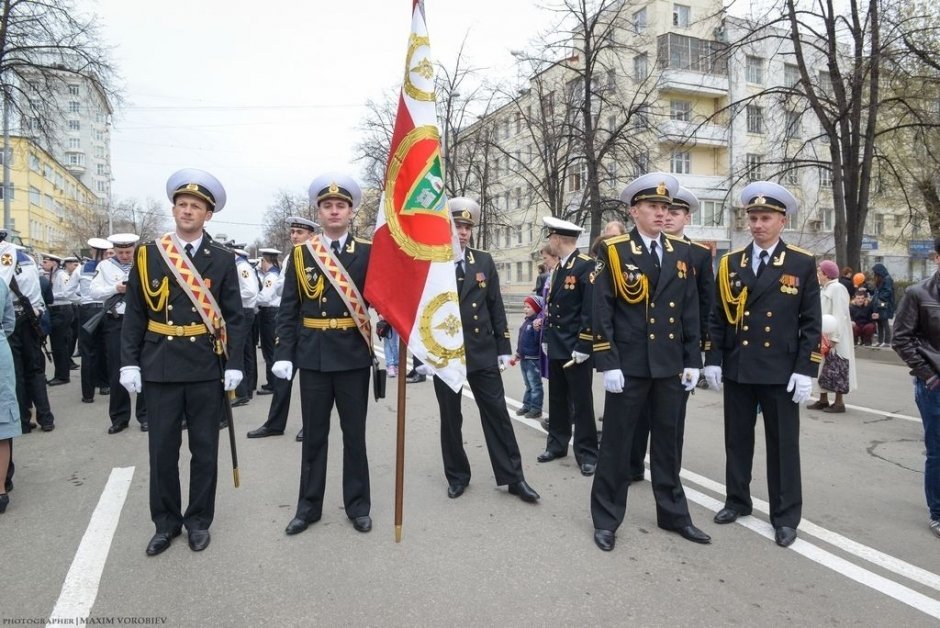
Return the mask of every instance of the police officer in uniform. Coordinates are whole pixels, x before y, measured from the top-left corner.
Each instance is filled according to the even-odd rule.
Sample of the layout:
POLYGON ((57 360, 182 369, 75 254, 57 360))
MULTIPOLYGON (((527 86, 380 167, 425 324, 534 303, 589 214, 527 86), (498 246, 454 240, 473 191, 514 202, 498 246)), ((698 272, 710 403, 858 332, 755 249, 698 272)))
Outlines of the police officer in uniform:
POLYGON ((592 258, 579 252, 575 243, 583 228, 570 222, 552 217, 544 217, 543 221, 548 233, 548 244, 552 252, 560 260, 552 274, 551 283, 546 301, 546 314, 543 324, 543 350, 548 355, 549 425, 546 450, 537 457, 538 462, 546 462, 566 456, 574 425, 574 446, 576 460, 584 476, 594 475, 598 458, 598 442, 593 403, 591 354, 592 348, 592 305, 590 275, 595 266, 592 258))
MULTIPOLYGON (((121 432, 128 426, 131 412, 131 399, 127 391, 120 385, 121 347, 121 338, 126 306, 125 299, 128 281, 134 259, 135 245, 139 239, 139 235, 128 233, 111 234, 108 239, 114 247, 115 255, 97 266, 96 273, 89 286, 90 297, 101 301, 106 309, 100 325, 104 337, 109 373, 109 386, 112 390, 109 399, 109 415, 111 424, 108 429, 108 434, 115 434, 121 432)), ((143 390, 136 397, 135 415, 140 425, 141 431, 149 431, 143 390)))
MULTIPOLYGON (((540 497, 524 479, 520 453, 506 405, 504 388, 500 371, 509 366, 512 354, 510 338, 505 311, 499 288, 499 277, 490 253, 468 247, 473 228, 477 223, 480 213, 480 206, 470 198, 456 197, 448 200, 460 246, 456 268, 457 283, 467 364, 467 380, 479 410, 486 443, 497 486, 506 485, 509 492, 526 502, 535 503, 540 497)), ((462 392, 455 392, 440 377, 434 377, 434 387, 441 414, 441 442, 445 475, 448 482, 448 497, 456 498, 462 495, 470 481, 471 469, 463 446, 461 400, 462 392)), ((430 373, 428 366, 423 364, 416 368, 425 375, 430 373)))
POLYGON ((34 261, 21 248, 5 241, 8 233, 0 229, 0 274, 12 293, 16 318, 14 333, 8 338, 14 362, 17 397, 23 434, 28 433, 34 428, 30 421, 32 404, 36 407, 37 421, 42 430, 47 432, 55 429, 54 417, 49 404, 44 371, 45 361, 42 344, 43 338, 38 330, 38 322, 46 307, 40 291, 40 274, 34 261), (31 317, 19 297, 24 297, 35 316, 31 317))
MULTIPOLYGON (((674 237, 681 238, 690 244, 691 268, 697 284, 701 350, 706 351, 710 346, 708 339, 708 322, 711 312, 715 284, 711 250, 708 246, 691 240, 684 233, 685 226, 689 224, 692 215, 699 210, 700 204, 696 196, 689 190, 680 186, 664 219, 663 232, 674 237)), ((650 428, 649 416, 645 413, 640 419, 634 434, 630 457, 630 481, 642 481, 644 476, 644 460, 646 453, 650 428)), ((680 468, 684 439, 684 431, 687 403, 691 392, 685 391, 677 428, 678 438, 678 460, 680 468)))
POLYGON ((244 355, 244 367, 245 376, 236 390, 236 398, 232 403, 232 407, 245 406, 254 395, 250 383, 256 375, 254 371, 257 367, 255 346, 251 343, 251 332, 257 307, 258 296, 260 291, 258 279, 254 269, 248 261, 248 253, 242 248, 246 245, 234 245, 233 250, 235 256, 239 282, 243 313, 243 331, 239 334, 245 342, 241 348, 233 347, 234 351, 242 351, 244 355))
POLYGON ((102 377, 102 372, 107 372, 107 360, 103 329, 100 322, 91 333, 84 327, 87 322, 100 312, 103 306, 103 299, 92 299, 90 287, 98 266, 105 257, 105 252, 113 250, 113 246, 109 240, 97 237, 88 239, 87 243, 94 255, 94 259, 85 261, 79 268, 78 312, 79 330, 78 345, 81 358, 81 368, 80 372, 82 395, 82 402, 93 403, 96 387, 110 387, 106 375, 102 377))
MULTIPOLYGON (((289 379, 275 378, 273 385, 273 394, 267 420, 261 427, 247 433, 247 438, 261 438, 270 436, 283 435, 289 415, 293 379, 296 374, 296 368, 289 379)), ((312 237, 318 228, 317 223, 299 216, 292 216, 287 219, 290 230, 290 241, 295 246, 304 243, 312 237)), ((280 298, 283 292, 285 273, 281 273, 275 285, 275 295, 280 298)), ((303 441, 303 429, 295 436, 298 441, 303 441)))
MULTIPOLYGON (((167 182, 167 195, 171 202, 176 232, 138 247, 134 268, 129 277, 125 299, 120 383, 130 392, 140 393, 145 385, 148 405, 150 472, 150 510, 156 531, 145 551, 151 557, 164 551, 185 525, 191 550, 202 551, 210 544, 209 528, 213 520, 217 479, 219 427, 223 413, 223 391, 233 391, 241 381, 243 354, 230 348, 243 346, 240 337, 242 310, 236 266, 232 253, 214 242, 204 230, 204 224, 223 208, 226 198, 224 188, 214 176, 198 169, 184 169, 173 174, 167 182), (191 454, 189 500, 186 512, 182 512, 178 462, 183 418, 188 421, 188 441, 191 454), (199 300, 203 307, 198 308, 182 286, 189 281, 179 271, 174 272, 162 255, 200 276, 214 303, 206 297, 199 300), (218 328, 227 329, 228 352, 223 345, 226 336, 218 328)), ((196 274, 186 272, 192 282, 196 282, 196 274)))
POLYGON ((621 200, 628 204, 635 226, 630 233, 605 240, 599 253, 594 276, 594 358, 597 369, 603 373, 606 393, 603 438, 598 466, 591 492, 591 512, 595 528, 594 539, 599 548, 609 552, 615 545, 615 533, 625 517, 629 480, 629 452, 637 422, 645 412, 649 414, 651 427, 651 476, 659 527, 698 543, 710 543, 710 537, 693 525, 679 476, 678 425, 684 394, 696 386, 701 364, 697 291, 688 241, 661 234, 661 228, 672 199, 679 186, 674 176, 653 172, 633 180, 621 194, 621 200))
POLYGON ((799 405, 808 400, 820 364, 821 308, 815 258, 810 252, 785 243, 780 237, 789 216, 797 213, 798 203, 790 192, 776 183, 761 181, 749 184, 741 191, 741 202, 746 211, 753 241, 747 246, 724 255, 719 264, 714 311, 710 321, 711 348, 706 354, 705 376, 711 389, 724 391, 724 406, 727 495, 724 508, 715 515, 715 523, 726 524, 753 511, 749 488, 752 472, 756 416, 759 407, 764 419, 770 516, 777 544, 785 548, 796 540, 802 505, 799 447, 799 405))
POLYGON ((284 530, 289 536, 299 533, 321 518, 327 469, 327 448, 332 408, 336 406, 343 435, 343 498, 346 514, 358 532, 368 532, 372 529, 370 484, 365 432, 372 359, 371 329, 360 329, 355 316, 325 273, 320 261, 311 254, 309 244, 321 247, 330 258, 339 262, 339 272, 361 292, 364 287, 372 243, 353 237, 348 231, 354 212, 361 200, 361 191, 357 183, 345 174, 327 173, 315 179, 309 187, 310 204, 317 207, 317 218, 324 231, 304 244, 295 246, 287 266, 281 303, 277 318, 277 343, 272 374, 286 380, 290 380, 295 364, 300 373, 301 409, 304 431, 299 497, 295 515, 284 530))
POLYGON ((261 256, 261 287, 258 299, 260 326, 260 337, 261 349, 266 368, 266 382, 258 391, 259 395, 273 394, 274 379, 271 370, 274 361, 276 330, 277 323, 276 318, 281 298, 277 291, 281 270, 279 259, 282 251, 272 248, 259 248, 258 251, 261 256))
POLYGON ((51 327, 50 340, 53 357, 54 377, 46 383, 50 386, 66 384, 70 382, 70 368, 71 364, 69 348, 69 338, 73 324, 72 297, 78 288, 78 283, 71 281, 71 275, 62 267, 62 258, 48 253, 43 253, 43 267, 52 285, 53 300, 49 307, 49 312, 51 327))

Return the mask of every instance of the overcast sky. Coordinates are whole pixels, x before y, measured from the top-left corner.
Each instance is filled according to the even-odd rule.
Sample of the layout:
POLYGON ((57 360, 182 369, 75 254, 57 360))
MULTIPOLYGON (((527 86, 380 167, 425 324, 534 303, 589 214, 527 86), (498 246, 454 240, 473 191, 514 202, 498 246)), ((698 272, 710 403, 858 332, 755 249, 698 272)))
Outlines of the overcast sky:
MULTIPOLYGON (((121 0, 97 0, 90 5, 99 17, 107 42, 114 47, 113 57, 121 75, 126 101, 115 113, 111 140, 114 201, 130 197, 165 201, 165 181, 172 172, 183 167, 198 167, 214 173, 227 189, 228 203, 208 227, 211 234, 222 232, 249 243, 259 236, 262 216, 280 188, 300 194, 320 172, 336 169, 358 175, 358 165, 351 162, 352 146, 358 139, 357 125, 364 115, 364 102, 400 85, 410 25, 411 0, 349 0, 342 2, 283 0, 164 0, 158 3, 121 0)), ((433 55, 445 65, 452 64, 462 40, 467 39, 465 55, 476 65, 508 76, 513 59, 508 50, 525 48, 551 16, 530 0, 426 0, 427 19, 433 55)))

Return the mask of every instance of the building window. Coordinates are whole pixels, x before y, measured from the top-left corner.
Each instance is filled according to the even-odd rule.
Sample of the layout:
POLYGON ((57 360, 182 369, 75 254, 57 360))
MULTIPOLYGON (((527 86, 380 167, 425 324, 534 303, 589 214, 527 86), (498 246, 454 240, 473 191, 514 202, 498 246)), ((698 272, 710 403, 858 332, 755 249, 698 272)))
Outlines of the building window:
POLYGON ((107 172, 106 169, 106 164, 100 163, 99 162, 96 166, 96 174, 99 176, 106 176, 107 172))
POLYGON ((648 77, 649 73, 648 55, 644 54, 634 56, 633 63, 635 80, 642 82, 648 77))
MULTIPOLYGON (((15 188, 12 182, 9 185, 9 189, 10 191, 9 196, 10 200, 14 200, 15 190, 15 188)), ((4 186, 0 185, 0 200, 2 200, 4 195, 3 192, 3 187, 4 186)))
POLYGON ((80 111, 80 103, 77 101, 70 101, 68 105, 69 111, 71 113, 79 113, 80 111))
POLYGON ((517 111, 514 116, 515 120, 515 131, 518 135, 522 130, 522 123, 523 121, 521 113, 517 111))
POLYGON ((68 143, 69 149, 74 150, 81 148, 81 139, 77 137, 70 137, 68 143))
POLYGON ((832 231, 834 226, 833 221, 834 214, 833 209, 829 208, 825 208, 820 210, 820 216, 822 224, 823 231, 832 231))
POLYGON ((833 183, 832 178, 831 171, 830 167, 820 166, 819 171, 819 176, 820 186, 826 188, 832 188, 833 183))
POLYGON ((521 187, 515 187, 513 191, 514 199, 515 197, 514 204, 515 209, 521 209, 522 205, 522 191, 521 187))
POLYGON ((874 235, 880 236, 884 234, 885 222, 884 218, 884 214, 880 213, 875 213, 873 223, 874 221, 874 235))
POLYGON ((754 105, 747 105, 746 110, 747 132, 755 134, 763 134, 763 115, 761 107, 754 105))
POLYGON ((520 225, 516 225, 514 229, 516 238, 516 244, 523 244, 523 231, 521 223, 520 225))
POLYGON ((43 194, 43 208, 50 210, 55 211, 56 207, 56 204, 53 197, 47 194, 43 194))
POLYGON ((748 83, 763 85, 764 81, 764 59, 760 57, 748 55, 746 58, 746 79, 748 83))
POLYGON ((68 88, 69 95, 74 96, 79 96, 80 94, 80 86, 77 84, 70 84, 69 83, 68 88))
POLYGON ((784 65, 784 85, 787 87, 796 87, 801 78, 798 66, 794 64, 786 63, 784 65))
POLYGON ((690 101, 682 100, 670 100, 670 116, 672 120, 690 121, 692 108, 692 104, 690 101))
POLYGON ((746 173, 748 181, 753 181, 762 180, 761 171, 762 155, 750 153, 746 155, 746 173))
POLYGON ((39 189, 32 186, 29 187, 29 203, 39 206, 41 205, 41 194, 39 189))
POLYGON ((821 94, 831 94, 833 89, 830 73, 827 71, 820 71, 818 77, 819 75, 819 89, 821 94))
POLYGON ((85 162, 85 157, 83 153, 71 153, 68 155, 69 159, 69 165, 78 166, 84 166, 85 162))
POLYGON ((672 154, 670 162, 671 168, 671 172, 675 174, 689 174, 691 170, 691 163, 690 152, 686 151, 677 151, 672 154))
POLYGON ((76 120, 69 120, 68 123, 68 130, 73 131, 80 131, 81 128, 80 121, 76 120))
POLYGON ((786 110, 785 113, 785 120, 786 128, 785 132, 787 137, 792 139, 801 137, 801 115, 798 111, 786 110))
POLYGON ((650 107, 648 104, 643 104, 638 107, 631 117, 631 124, 636 129, 643 129, 648 126, 648 122, 650 107))
POLYGON ((685 28, 689 26, 690 22, 690 6, 679 4, 673 4, 673 26, 685 28))
POLYGON ((30 170, 38 173, 42 173, 41 163, 38 157, 34 153, 30 153, 29 162, 30 166, 30 170))
POLYGON ((649 172, 650 168, 650 157, 648 152, 642 152, 636 154, 634 158, 635 165, 634 176, 638 177, 649 172))
POLYGON ((633 23, 636 33, 641 33, 645 32, 647 25, 647 13, 646 8, 642 8, 633 14, 633 23))
POLYGON ((784 184, 795 186, 799 185, 799 172, 796 168, 792 167, 788 169, 784 175, 784 184))
POLYGON ((724 208, 720 201, 706 201, 700 201, 700 211, 692 215, 690 225, 706 227, 722 226, 724 218, 724 208))

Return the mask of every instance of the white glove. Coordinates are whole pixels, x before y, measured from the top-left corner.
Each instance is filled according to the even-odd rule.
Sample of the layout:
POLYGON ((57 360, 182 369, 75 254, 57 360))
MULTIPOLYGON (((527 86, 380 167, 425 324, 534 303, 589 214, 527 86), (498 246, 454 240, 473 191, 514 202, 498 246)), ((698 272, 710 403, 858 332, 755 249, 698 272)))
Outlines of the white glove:
POLYGON ((224 373, 224 383, 223 387, 225 391, 232 391, 236 389, 243 379, 243 375, 242 371, 238 370, 226 369, 224 373))
POLYGON ((697 385, 700 375, 700 370, 696 368, 684 368, 681 377, 681 382, 685 391, 692 391, 697 385))
POLYGON ((130 393, 140 393, 142 390, 142 381, 139 366, 126 366, 120 368, 120 384, 130 393))
POLYGON ((548 344, 547 342, 543 342, 542 344, 541 342, 541 347, 542 353, 544 353, 547 357, 548 351, 548 344))
POLYGON ((498 364, 501 371, 511 366, 512 355, 498 355, 498 364))
POLYGON ((625 382, 625 377, 620 369, 603 371, 605 391, 613 393, 622 393, 625 382))
POLYGON ((812 391, 812 384, 810 376, 794 373, 790 377, 787 388, 787 392, 793 392, 792 399, 794 403, 801 404, 808 400, 812 391))
POLYGON ((711 365, 704 367, 703 372, 709 388, 715 391, 721 391, 722 370, 721 366, 711 365))
POLYGON ((434 372, 433 368, 429 365, 422 363, 415 368, 417 374, 429 377, 433 376, 434 372))
POLYGON ((573 351, 571 355, 572 358, 576 364, 580 364, 587 360, 590 357, 589 354, 582 353, 577 351, 573 351))
POLYGON ((272 366, 272 374, 282 379, 289 380, 293 373, 293 366, 291 361, 283 360, 275 362, 272 366))

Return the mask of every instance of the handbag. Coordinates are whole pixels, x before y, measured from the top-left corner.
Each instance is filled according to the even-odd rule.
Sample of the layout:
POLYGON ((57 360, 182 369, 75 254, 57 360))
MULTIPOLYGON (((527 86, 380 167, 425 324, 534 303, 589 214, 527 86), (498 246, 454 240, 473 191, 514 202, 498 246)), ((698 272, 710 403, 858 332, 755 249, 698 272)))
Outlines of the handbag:
POLYGON ((849 393, 849 363, 848 359, 838 355, 834 352, 830 351, 823 364, 818 379, 819 386, 824 390, 842 394, 849 393))
POLYGON ((374 398, 376 402, 380 399, 385 398, 386 390, 386 382, 387 370, 379 367, 379 363, 377 359, 373 357, 372 376, 374 398))

